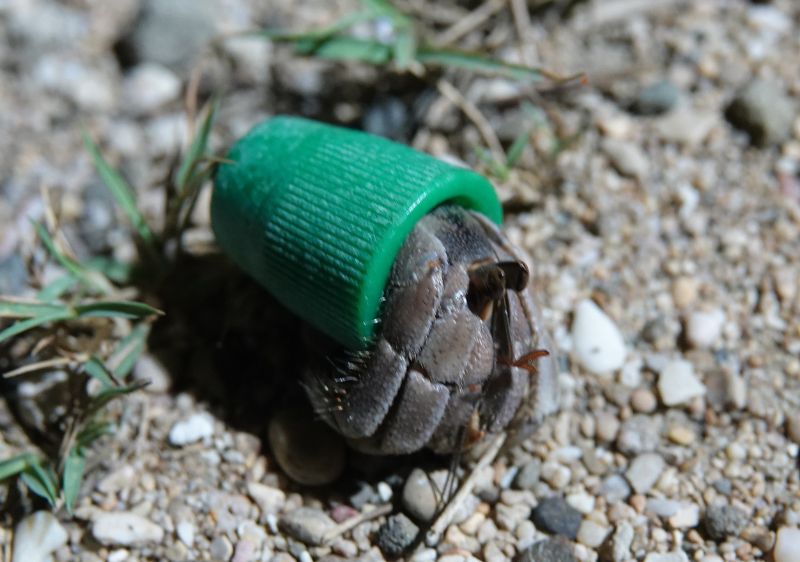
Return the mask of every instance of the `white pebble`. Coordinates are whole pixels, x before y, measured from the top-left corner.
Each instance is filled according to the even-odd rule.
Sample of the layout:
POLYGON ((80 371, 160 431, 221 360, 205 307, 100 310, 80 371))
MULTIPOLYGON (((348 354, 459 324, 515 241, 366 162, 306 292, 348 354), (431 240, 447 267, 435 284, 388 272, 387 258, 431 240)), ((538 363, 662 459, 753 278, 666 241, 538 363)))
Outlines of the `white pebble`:
POLYGON ((800 529, 793 527, 781 527, 778 531, 773 552, 773 558, 775 562, 797 562, 800 551, 800 529))
POLYGON ((195 533, 195 527, 193 523, 184 520, 177 523, 176 528, 176 533, 178 537, 186 546, 191 547, 193 546, 193 544, 195 533))
POLYGON ((700 513, 699 506, 695 504, 685 504, 673 515, 668 520, 672 528, 677 529, 688 529, 696 527, 699 523, 700 513))
POLYGON ((668 406, 672 406, 686 403, 696 397, 704 395, 706 391, 705 386, 696 378, 692 364, 684 360, 674 360, 666 365, 661 372, 658 381, 658 388, 662 401, 668 406))
POLYGON ((686 326, 688 342, 695 348, 709 348, 718 343, 725 320, 725 315, 723 311, 719 309, 708 311, 698 311, 694 312, 688 317, 686 326))
POLYGON ((51 554, 67 543, 68 534, 53 515, 46 511, 38 511, 24 518, 15 528, 13 549, 12 562, 48 562, 52 560, 51 554))
POLYGON ((591 520, 587 519, 582 521, 577 534, 577 540, 588 547, 595 548, 602 544, 609 532, 609 528, 601 525, 591 520))
POLYGON ((176 446, 182 446, 200 441, 209 438, 213 435, 214 429, 213 417, 206 413, 199 413, 193 415, 187 419, 174 424, 170 430, 169 435, 169 443, 176 446))
POLYGON ((391 499, 393 495, 393 492, 390 486, 385 482, 382 481, 377 484, 377 491, 380 498, 384 503, 388 503, 391 499))
POLYGON ((542 465, 541 476, 542 478, 555 489, 561 489, 567 486, 570 482, 572 473, 570 469, 556 462, 546 462, 542 465))
POLYGON ((665 553, 650 553, 645 557, 644 562, 690 562, 685 552, 681 550, 665 553))
POLYGON ((277 488, 254 482, 248 482, 247 487, 248 495, 252 498, 263 514, 273 513, 277 513, 286 501, 286 496, 285 492, 277 488))
POLYGON ((635 458, 631 463, 625 475, 632 487, 637 493, 642 494, 648 492, 656 482, 664 469, 665 463, 664 459, 659 455, 655 453, 644 453, 635 458))
POLYGON ((177 98, 180 93, 181 85, 179 78, 167 68, 155 63, 142 63, 133 68, 125 78, 123 82, 123 101, 128 109, 137 114, 146 114, 154 111, 177 98))
POLYGON ((577 361, 590 372, 600 375, 608 374, 620 368, 624 364, 627 352, 625 342, 621 333, 614 323, 593 301, 586 299, 579 303, 576 309, 572 329, 573 348, 577 361))
POLYGON ((157 525, 146 518, 131 512, 109 512, 100 514, 94 521, 92 527, 92 535, 100 542, 107 545, 116 545, 127 546, 142 545, 150 543, 160 543, 163 538, 164 532, 161 526, 157 525))
POLYGON ((595 505, 595 498, 591 495, 584 492, 567 495, 565 499, 569 505, 578 511, 584 514, 592 513, 595 505))

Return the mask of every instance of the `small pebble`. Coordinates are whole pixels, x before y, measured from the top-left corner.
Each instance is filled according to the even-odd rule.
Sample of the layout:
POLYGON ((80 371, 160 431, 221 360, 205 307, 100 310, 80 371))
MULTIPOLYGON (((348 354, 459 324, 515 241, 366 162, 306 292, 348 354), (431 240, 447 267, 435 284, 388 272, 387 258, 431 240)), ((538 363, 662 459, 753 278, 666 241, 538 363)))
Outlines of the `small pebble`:
POLYGON ((216 562, 228 562, 233 555, 234 550, 231 542, 226 536, 218 536, 210 543, 209 552, 212 558, 216 562))
POLYGON ((538 529, 553 534, 565 536, 571 540, 575 540, 581 523, 582 517, 580 513, 566 502, 562 497, 555 496, 541 500, 531 513, 531 518, 538 529))
POLYGON ((308 545, 319 545, 323 544, 326 533, 332 529, 335 525, 334 521, 325 513, 318 509, 310 507, 300 507, 280 517, 279 525, 286 533, 308 545))
POLYGON ((790 137, 792 123, 796 114, 796 110, 791 99, 777 84, 764 80, 757 79, 749 83, 736 95, 726 111, 726 117, 734 126, 748 133, 753 144, 763 147, 782 142, 790 137))
POLYGON ((165 67, 154 63, 143 63, 133 68, 123 80, 123 101, 126 108, 137 114, 147 114, 155 111, 178 97, 180 93, 181 85, 179 78, 171 71, 165 67))
POLYGON ((794 412, 787 415, 786 422, 786 432, 788 437, 795 443, 800 444, 800 413, 794 412))
POLYGON ((604 479, 601 484, 601 493, 608 503, 613 503, 626 500, 631 495, 631 490, 630 486, 625 478, 617 474, 613 474, 604 479))
POLYGON ((429 474, 416 467, 409 475, 405 483, 402 494, 402 504, 407 513, 414 519, 421 522, 430 521, 436 513, 438 506, 438 499, 437 490, 442 490, 447 479, 447 471, 439 470, 429 474))
POLYGON ((660 419, 645 415, 634 415, 624 422, 618 434, 616 442, 617 447, 623 454, 632 455, 655 450, 660 441, 661 423, 660 419))
POLYGON ((199 413, 193 415, 187 419, 175 423, 170 430, 168 439, 170 443, 175 446, 182 446, 194 443, 211 437, 214 432, 214 420, 208 413, 199 413))
POLYGON ((686 329, 687 340, 693 347, 701 349, 712 347, 719 342, 722 330, 725 320, 725 315, 723 311, 719 309, 707 311, 696 311, 690 314, 687 320, 686 329))
POLYGON ((666 112, 673 108, 677 103, 679 99, 680 93, 677 87, 669 81, 663 80, 649 85, 642 89, 639 93, 633 105, 633 110, 637 113, 643 115, 658 115, 666 112))
POLYGON ((601 145, 602 150, 606 153, 614 167, 623 175, 639 179, 643 179, 649 174, 649 162, 644 152, 634 143, 616 139, 606 138, 601 145))
POLYGON ((389 517, 386 521, 379 529, 377 535, 377 545, 386 556, 390 558, 395 558, 401 556, 409 545, 413 542, 416 537, 419 530, 416 524, 403 513, 398 513, 389 517))
POLYGON ((595 498, 587 493, 583 492, 581 493, 577 493, 566 496, 566 501, 574 508, 583 514, 588 514, 593 511, 595 504, 595 498))
POLYGON ((189 547, 193 546, 196 530, 195 525, 189 521, 184 520, 177 523, 176 528, 176 534, 183 544, 189 547))
POLYGON ((644 558, 644 562, 689 562, 689 558, 683 550, 679 550, 667 553, 650 553, 644 558))
POLYGON ((589 519, 586 519, 581 522, 577 535, 577 541, 591 548, 599 547, 602 544, 609 532, 608 528, 589 519))
POLYGON ((664 141, 677 143, 692 147, 700 144, 706 139, 718 121, 718 116, 715 112, 694 110, 690 108, 679 108, 658 119, 655 125, 656 132, 664 141))
POLYGON ((674 303, 677 308, 684 308, 688 307, 694 303, 697 297, 699 289, 697 281, 691 277, 679 277, 674 282, 672 288, 672 294, 674 303))
POLYGON ((630 402, 634 411, 641 413, 652 413, 657 408, 657 398, 649 389, 641 388, 636 388, 631 394, 630 402))
POLYGON ((688 529, 696 527, 699 523, 700 519, 700 510, 698 505, 694 504, 682 504, 676 513, 668 518, 669 525, 674 529, 688 529))
POLYGON ((644 453, 635 458, 630 464, 625 475, 632 488, 639 494, 643 494, 650 490, 658 479, 665 466, 665 461, 658 453, 644 453))
POLYGON ((598 438, 602 441, 609 442, 614 440, 617 436, 620 426, 619 419, 614 415, 608 412, 600 412, 596 418, 596 433, 598 438))
POLYGON ((616 527, 611 543, 611 557, 614 562, 622 562, 630 557, 630 550, 634 537, 634 530, 631 524, 626 521, 621 521, 616 527))
POLYGON ((694 373, 694 368, 692 364, 684 360, 674 360, 666 365, 661 372, 659 376, 658 385, 659 392, 662 400, 667 406, 673 406, 687 403, 693 398, 704 395, 706 390, 704 385, 698 380, 694 373))
POLYGON ((284 491, 274 487, 255 482, 251 482, 247 483, 247 493, 253 500, 259 508, 262 514, 272 513, 276 513, 282 508, 286 501, 286 494, 284 491))
POLYGON ((623 336, 613 321, 591 300, 585 299, 577 305, 572 326, 573 349, 577 360, 584 368, 594 374, 601 375, 608 374, 622 367, 625 361, 627 350, 623 336))
POLYGON ((797 562, 800 551, 800 530, 796 527, 781 527, 778 531, 772 555, 775 562, 797 562))
POLYGON ((67 532, 49 511, 38 511, 22 519, 14 529, 13 553, 10 562, 52 562, 52 554, 61 547, 67 544, 68 538, 67 532))
POLYGON ((687 427, 679 425, 670 428, 668 435, 669 439, 673 442, 680 445, 690 445, 695 441, 696 435, 694 431, 687 427))
POLYGON ((748 521, 748 515, 742 510, 734 506, 724 505, 711 505, 706 509, 704 519, 704 526, 709 536, 716 541, 722 541, 729 537, 737 537, 748 521))
POLYGON ((539 481, 541 473, 541 464, 539 460, 534 459, 525 463, 517 473, 514 480, 514 486, 521 490, 529 490, 533 491, 539 481))
POLYGON ((92 536, 103 544, 115 546, 138 546, 148 544, 156 544, 162 541, 164 534, 163 528, 146 518, 132 512, 110 512, 101 514, 94 519, 92 526, 92 536))
POLYGON ((572 544, 562 537, 553 537, 537 542, 521 553, 515 558, 516 562, 577 562, 572 544))

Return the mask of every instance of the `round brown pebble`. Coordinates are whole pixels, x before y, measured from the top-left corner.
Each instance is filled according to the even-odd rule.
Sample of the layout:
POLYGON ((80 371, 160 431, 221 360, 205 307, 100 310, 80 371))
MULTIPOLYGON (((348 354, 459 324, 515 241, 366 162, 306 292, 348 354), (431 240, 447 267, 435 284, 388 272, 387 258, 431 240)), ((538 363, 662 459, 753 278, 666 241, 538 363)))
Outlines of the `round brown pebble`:
POLYGON ((633 410, 639 413, 651 413, 655 411, 657 406, 657 400, 655 395, 649 389, 643 388, 637 388, 632 393, 630 399, 630 403, 633 410))

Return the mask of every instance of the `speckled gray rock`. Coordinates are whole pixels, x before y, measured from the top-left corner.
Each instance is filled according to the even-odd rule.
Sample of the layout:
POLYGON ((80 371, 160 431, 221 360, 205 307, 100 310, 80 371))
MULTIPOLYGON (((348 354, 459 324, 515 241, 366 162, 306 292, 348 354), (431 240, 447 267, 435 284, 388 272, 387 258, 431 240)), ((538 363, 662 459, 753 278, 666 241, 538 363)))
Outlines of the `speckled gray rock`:
POLYGON ((531 518, 538 529, 550 533, 564 536, 572 540, 575 540, 581 523, 582 517, 580 513, 566 502, 564 498, 558 496, 554 496, 542 500, 533 510, 531 514, 531 518))
POLYGON ((665 113, 674 107, 679 100, 680 92, 676 86, 668 81, 665 80, 653 83, 645 87, 640 91, 633 104, 632 109, 637 113, 643 115, 655 115, 665 113))
POLYGON ((409 475, 405 483, 402 494, 402 504, 409 515, 417 521, 426 522, 432 519, 438 508, 438 497, 436 491, 443 489, 447 476, 447 471, 443 470, 428 473, 416 467, 409 475))
POLYGON ((314 545, 319 545, 323 543, 326 533, 332 529, 335 525, 334 521, 325 513, 318 509, 309 507, 300 507, 284 515, 279 522, 280 527, 288 534, 297 539, 307 544, 314 545))
POLYGON ((766 146, 779 143, 789 138, 793 121, 796 111, 791 100, 778 85, 768 81, 758 79, 747 84, 735 97, 726 110, 726 117, 735 126, 747 132, 750 136, 752 143, 759 146, 766 146))
POLYGON ((416 524, 404 514, 398 513, 389 517, 384 524, 380 527, 376 538, 378 546, 387 557, 392 558, 401 556, 405 550, 415 539, 419 530, 416 524))
POLYGON ((748 520, 747 514, 742 510, 734 506, 724 505, 711 505, 706 509, 704 519, 704 526, 709 536, 714 540, 721 541, 730 536, 737 536, 744 527, 748 520))
POLYGON ((577 562, 574 554, 574 550, 570 542, 562 537, 553 537, 537 542, 518 555, 515 559, 516 562, 577 562))
POLYGON ((179 72, 188 70, 194 60, 205 48, 215 32, 218 4, 215 0, 171 0, 167 2, 159 0, 146 0, 143 4, 137 21, 130 34, 122 41, 121 50, 125 62, 137 62, 146 61, 158 63, 179 72))

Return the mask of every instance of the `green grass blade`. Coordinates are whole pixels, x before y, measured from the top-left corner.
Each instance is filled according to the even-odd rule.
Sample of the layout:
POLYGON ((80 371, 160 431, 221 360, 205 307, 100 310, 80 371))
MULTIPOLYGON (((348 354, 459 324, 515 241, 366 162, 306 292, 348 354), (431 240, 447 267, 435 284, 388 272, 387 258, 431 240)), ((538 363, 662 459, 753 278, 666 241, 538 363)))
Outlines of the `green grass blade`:
POLYGON ((109 422, 95 422, 88 425, 76 436, 75 447, 78 448, 85 448, 101 437, 105 435, 113 434, 115 426, 109 422))
POLYGON ((107 362, 116 380, 123 380, 133 368, 144 348, 150 329, 150 325, 142 323, 135 326, 131 332, 117 344, 107 362))
POLYGON ((61 304, 40 302, 7 298, 0 298, 0 318, 13 318, 17 319, 38 317, 45 315, 51 315, 59 313, 69 313, 70 310, 68 306, 61 304))
POLYGON ((0 331, 0 343, 29 330, 47 323, 52 322, 69 319, 75 317, 71 312, 59 312, 57 313, 45 314, 16 322, 4 330, 0 331))
POLYGON ((110 371, 106 367, 101 360, 95 356, 91 356, 83 366, 84 372, 91 377, 99 381, 102 385, 103 389, 112 388, 120 385, 118 382, 110 371))
POLYGON ((64 504, 68 513, 72 515, 74 505, 79 493, 85 469, 86 461, 79 447, 76 444, 70 451, 65 459, 62 478, 62 488, 64 496, 64 504))
POLYGON ((56 300, 73 287, 79 280, 73 275, 67 274, 49 283, 38 292, 36 296, 37 300, 45 302, 50 302, 56 300))
POLYGON ((52 471, 44 468, 38 460, 30 465, 21 475, 21 478, 30 491, 44 498, 54 507, 58 498, 57 481, 55 476, 52 471))
POLYGON ((466 69, 475 72, 486 74, 505 76, 519 80, 538 81, 546 79, 541 70, 523 65, 508 63, 477 53, 447 49, 440 49, 428 46, 421 46, 417 51, 416 57, 419 62, 426 65, 466 69))
POLYGON ((177 173, 176 182, 179 196, 185 196, 187 192, 187 187, 199 164, 203 159, 207 152, 209 136, 219 108, 220 100, 217 96, 210 103, 205 110, 205 114, 200 127, 197 133, 194 137, 177 173))
POLYGON ((144 303, 133 301, 100 301, 98 302, 86 303, 73 306, 77 316, 85 318, 90 317, 118 317, 132 319, 141 318, 154 315, 160 315, 164 313, 144 303))
POLYGON ((112 401, 123 396, 130 394, 143 388, 150 383, 147 381, 138 381, 129 385, 110 388, 101 391, 95 396, 91 400, 89 404, 88 411, 90 416, 95 414, 112 401))
POLYGON ((299 40, 295 42, 296 53, 326 59, 345 61, 349 60, 365 62, 378 65, 387 64, 393 57, 392 45, 388 45, 377 41, 340 36, 335 36, 320 42, 320 41, 299 40))
POLYGON ((522 154, 525 148, 529 145, 531 136, 531 130, 525 130, 517 136, 508 151, 506 161, 506 167, 510 168, 514 167, 516 163, 522 154))
POLYGON ((86 268, 100 273, 110 280, 120 284, 129 284, 130 278, 133 267, 130 263, 123 263, 107 257, 92 257, 84 263, 86 268))
POLYGON ((155 242, 153 233, 136 204, 133 190, 119 173, 108 164, 96 144, 87 132, 83 131, 82 136, 86 147, 101 178, 116 200, 142 239, 150 246, 155 242))
POLYGON ((1 481, 19 474, 30 468, 31 465, 39 461, 35 454, 29 452, 25 452, 2 461, 0 461, 0 481, 1 481))

